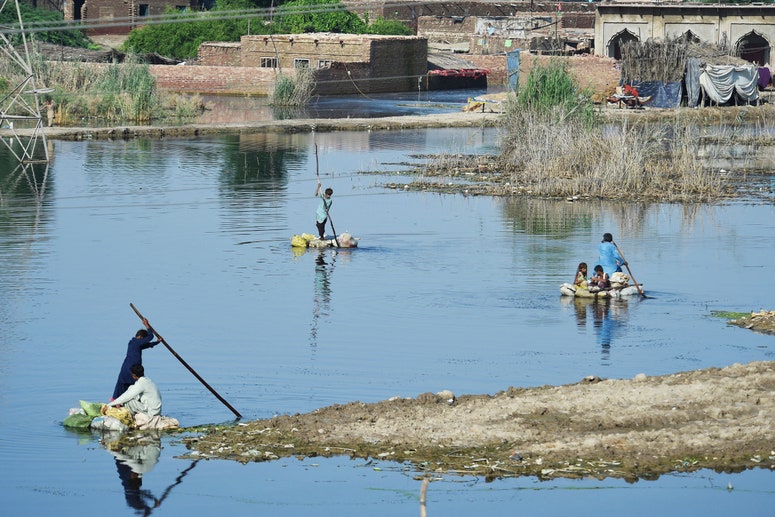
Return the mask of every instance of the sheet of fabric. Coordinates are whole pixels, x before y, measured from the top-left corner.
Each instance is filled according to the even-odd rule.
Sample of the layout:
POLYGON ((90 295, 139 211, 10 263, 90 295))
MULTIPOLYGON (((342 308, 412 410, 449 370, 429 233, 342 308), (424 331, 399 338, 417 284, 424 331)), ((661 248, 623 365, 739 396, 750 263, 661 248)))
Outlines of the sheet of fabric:
POLYGON ((760 99, 757 86, 759 76, 758 68, 751 66, 717 65, 706 65, 700 76, 700 83, 705 93, 714 103, 725 104, 732 100, 733 95, 737 94, 740 100, 745 103, 752 103, 760 99))

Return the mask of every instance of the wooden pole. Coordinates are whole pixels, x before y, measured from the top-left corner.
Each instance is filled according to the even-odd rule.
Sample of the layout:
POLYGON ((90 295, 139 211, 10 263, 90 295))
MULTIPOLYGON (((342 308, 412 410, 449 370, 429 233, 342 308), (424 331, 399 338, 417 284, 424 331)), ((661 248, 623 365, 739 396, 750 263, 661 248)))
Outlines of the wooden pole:
MULTIPOLYGON (((178 359, 199 381, 229 409, 241 420, 242 415, 235 409, 219 394, 181 357, 174 350, 155 329, 151 326, 153 332, 160 342, 164 344, 167 349, 172 353, 174 357, 178 359)), ((135 306, 130 302, 130 306, 142 321, 144 318, 135 306)))
POLYGON ((646 296, 639 284, 637 282, 633 275, 626 259, 616 243, 614 241, 613 243, 619 254, 622 258, 631 279, 632 279, 640 294, 644 299, 646 296))

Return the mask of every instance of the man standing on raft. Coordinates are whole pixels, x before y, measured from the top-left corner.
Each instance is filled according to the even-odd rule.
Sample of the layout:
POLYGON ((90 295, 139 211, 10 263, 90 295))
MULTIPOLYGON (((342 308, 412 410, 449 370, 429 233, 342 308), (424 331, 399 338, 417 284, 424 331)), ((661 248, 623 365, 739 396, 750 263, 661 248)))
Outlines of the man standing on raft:
POLYGON ((330 188, 326 188, 323 194, 320 193, 321 183, 318 181, 317 187, 314 194, 316 197, 320 194, 321 199, 316 212, 316 224, 320 240, 325 240, 325 227, 328 219, 328 215, 332 202, 331 197, 334 191, 330 188))

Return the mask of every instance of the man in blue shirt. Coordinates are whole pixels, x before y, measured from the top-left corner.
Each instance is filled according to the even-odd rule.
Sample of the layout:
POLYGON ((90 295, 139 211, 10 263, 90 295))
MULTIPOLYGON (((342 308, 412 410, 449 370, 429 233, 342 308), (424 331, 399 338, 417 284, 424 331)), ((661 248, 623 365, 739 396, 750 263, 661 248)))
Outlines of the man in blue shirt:
POLYGON ((615 272, 622 272, 621 266, 626 265, 626 263, 615 246, 611 233, 605 233, 602 241, 599 245, 599 262, 602 266, 606 274, 610 276, 615 272))
POLYGON ((130 370, 131 366, 135 364, 142 364, 142 352, 144 349, 151 348, 156 345, 159 341, 153 342, 154 334, 147 319, 143 318, 143 323, 147 329, 139 329, 134 338, 129 341, 125 358, 122 364, 120 372, 114 390, 112 398, 116 399, 124 393, 135 381, 130 370))
MULTIPOLYGON (((319 236, 322 241, 325 237, 325 227, 328 219, 328 215, 332 202, 331 197, 334 191, 330 188, 327 188, 321 196, 320 202, 316 212, 316 224, 319 236)), ((319 181, 314 195, 316 196, 320 195, 321 184, 319 181)))

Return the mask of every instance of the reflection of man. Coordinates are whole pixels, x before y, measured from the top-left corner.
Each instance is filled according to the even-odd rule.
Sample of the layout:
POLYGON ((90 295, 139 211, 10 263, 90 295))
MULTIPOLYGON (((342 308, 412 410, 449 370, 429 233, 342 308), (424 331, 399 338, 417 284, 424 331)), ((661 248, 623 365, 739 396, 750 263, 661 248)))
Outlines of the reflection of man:
POLYGON ((313 320, 311 330, 310 342, 313 347, 317 345, 317 333, 318 319, 322 316, 327 315, 330 309, 331 293, 330 278, 330 274, 333 269, 333 257, 331 264, 327 263, 325 259, 325 252, 321 250, 315 260, 315 284, 313 302, 313 320))
POLYGON ((111 407, 119 405, 124 405, 134 416, 139 413, 143 413, 149 417, 159 416, 161 414, 162 404, 160 392, 155 384, 148 378, 144 376, 144 367, 140 364, 135 364, 130 367, 131 375, 135 382, 120 396, 107 404, 102 406, 102 413, 105 414, 107 407, 111 407))
POLYGON ((144 515, 149 515, 154 507, 158 507, 161 501, 155 497, 150 491, 142 489, 142 476, 153 469, 159 459, 161 448, 161 440, 157 438, 150 442, 117 450, 109 450, 115 457, 116 465, 121 482, 124 489, 126 501, 128 505, 144 515))

